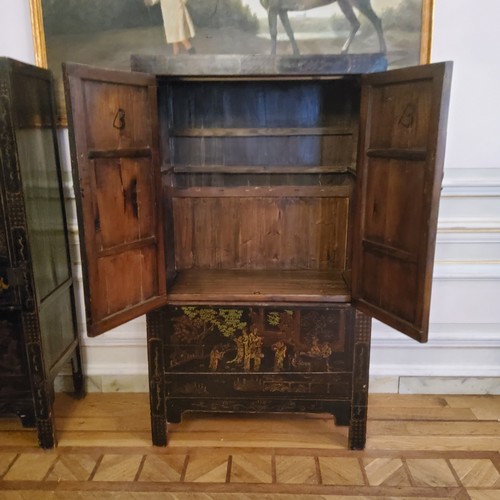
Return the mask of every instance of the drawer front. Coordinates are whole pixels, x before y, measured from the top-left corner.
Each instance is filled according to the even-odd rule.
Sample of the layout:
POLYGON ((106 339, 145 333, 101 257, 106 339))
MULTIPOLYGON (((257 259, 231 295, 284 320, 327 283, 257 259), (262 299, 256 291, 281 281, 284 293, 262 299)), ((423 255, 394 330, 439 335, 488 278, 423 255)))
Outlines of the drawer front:
POLYGON ((349 305, 336 305, 325 307, 316 306, 283 308, 267 306, 237 307, 210 307, 204 306, 168 307, 168 319, 165 334, 165 370, 169 373, 232 373, 236 374, 261 373, 322 373, 337 373, 352 371, 352 343, 353 311, 349 305))
POLYGON ((251 397, 290 398, 308 398, 312 397, 319 398, 349 398, 352 393, 352 373, 342 373, 336 374, 332 373, 312 374, 289 373, 277 374, 220 374, 214 373, 192 374, 170 374, 166 377, 166 397, 172 397, 217 398, 222 396, 226 398, 251 397))

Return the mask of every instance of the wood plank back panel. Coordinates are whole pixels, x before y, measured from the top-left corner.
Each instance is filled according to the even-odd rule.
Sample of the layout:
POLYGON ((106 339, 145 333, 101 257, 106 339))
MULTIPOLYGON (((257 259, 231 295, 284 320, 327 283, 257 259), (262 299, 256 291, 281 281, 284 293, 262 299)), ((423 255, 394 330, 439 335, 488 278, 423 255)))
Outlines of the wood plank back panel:
POLYGON ((177 129, 202 128, 260 128, 264 127, 283 128, 325 127, 351 127, 359 102, 355 99, 360 89, 355 89, 352 80, 339 79, 330 81, 298 80, 266 80, 251 79, 244 81, 204 81, 202 85, 196 80, 183 79, 177 82, 173 81, 170 85, 172 100, 172 119, 170 123, 177 129))
POLYGON ((193 197, 185 198, 177 197, 173 199, 175 252, 177 269, 293 269, 342 270, 346 267, 347 226, 349 203, 348 197, 241 197, 193 197))
POLYGON ((164 181, 166 186, 173 184, 175 188, 185 189, 191 187, 226 187, 230 188, 241 187, 272 187, 277 190, 279 186, 285 187, 292 186, 296 189, 300 186, 316 186, 316 191, 320 187, 338 186, 339 194, 341 189, 351 197, 353 189, 354 177, 343 169, 334 173, 326 168, 323 172, 322 167, 286 166, 273 167, 265 166, 261 168, 254 166, 234 166, 230 167, 204 166, 198 167, 182 166, 173 168, 174 176, 164 181))
POLYGON ((160 99, 162 106, 160 113, 167 116, 172 164, 245 166, 254 165, 259 167, 276 165, 339 166, 346 168, 353 165, 357 131, 358 91, 343 80, 321 81, 225 81, 200 83, 189 79, 170 83, 166 88, 170 99, 160 99))
POLYGON ((174 154, 173 158, 174 164, 244 166, 248 165, 263 166, 271 166, 275 165, 290 166, 298 165, 309 166, 336 166, 346 168, 352 165, 353 135, 292 135, 283 137, 279 136, 230 137, 181 137, 175 138, 173 150, 174 154))

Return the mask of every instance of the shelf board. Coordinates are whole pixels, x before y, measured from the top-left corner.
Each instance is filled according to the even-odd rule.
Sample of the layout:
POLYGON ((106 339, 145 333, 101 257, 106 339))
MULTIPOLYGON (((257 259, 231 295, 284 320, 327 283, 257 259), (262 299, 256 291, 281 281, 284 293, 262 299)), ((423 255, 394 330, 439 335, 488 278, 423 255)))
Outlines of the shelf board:
POLYGON ((308 136, 324 136, 353 135, 353 127, 260 127, 248 128, 226 127, 194 127, 190 128, 171 128, 168 134, 172 137, 251 137, 308 136))
POLYGON ((182 188, 166 188, 166 194, 173 198, 198 198, 202 197, 211 198, 231 198, 250 197, 273 198, 325 198, 340 197, 347 198, 352 196, 352 186, 348 185, 305 186, 291 186, 250 186, 228 187, 219 187, 201 186, 182 188))
POLYGON ((311 303, 345 303, 351 300, 350 293, 340 271, 292 270, 191 270, 179 271, 174 283, 167 292, 168 302, 174 304, 199 303, 265 303, 269 302, 288 303, 306 302, 311 303))
POLYGON ((321 166, 310 166, 304 165, 292 166, 282 165, 284 166, 271 165, 273 166, 241 165, 176 165, 171 169, 175 173, 232 174, 319 174, 344 173, 348 171, 351 165, 321 166))

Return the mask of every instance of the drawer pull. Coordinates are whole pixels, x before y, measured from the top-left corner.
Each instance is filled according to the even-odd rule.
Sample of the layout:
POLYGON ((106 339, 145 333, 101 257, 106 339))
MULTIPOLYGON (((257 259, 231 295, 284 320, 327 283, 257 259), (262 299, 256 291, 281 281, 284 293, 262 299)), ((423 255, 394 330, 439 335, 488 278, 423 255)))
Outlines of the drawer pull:
POLYGON ((119 108, 114 118, 113 123, 113 127, 119 130, 123 130, 124 129, 126 125, 125 118, 125 111, 121 108, 119 108))

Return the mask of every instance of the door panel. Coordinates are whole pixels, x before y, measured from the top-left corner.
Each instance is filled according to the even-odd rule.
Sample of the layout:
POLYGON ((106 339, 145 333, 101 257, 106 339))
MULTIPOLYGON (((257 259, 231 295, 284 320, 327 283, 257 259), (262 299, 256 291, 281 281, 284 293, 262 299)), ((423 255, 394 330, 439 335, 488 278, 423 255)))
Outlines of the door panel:
MULTIPOLYGON (((99 123, 99 127, 93 126, 87 126, 88 137, 87 141, 89 149, 106 150, 149 147, 152 141, 152 115, 143 112, 150 109, 150 89, 145 85, 129 85, 118 82, 109 82, 86 80, 82 82, 85 95, 84 108, 85 116, 92 117, 93 123, 99 123)), ((151 84, 154 85, 154 77, 151 77, 151 84)))
POLYGON ((152 272, 156 267, 156 255, 155 248, 151 245, 136 249, 127 250, 109 255, 104 255, 98 259, 99 292, 95 310, 100 312, 100 316, 106 317, 118 311, 124 310, 147 301, 150 297, 154 297, 158 284, 158 279, 156 274, 152 272))
POLYGON ((430 115, 433 99, 433 81, 429 79, 421 80, 400 81, 393 84, 381 85, 374 85, 371 89, 370 96, 372 109, 371 114, 376 123, 370 132, 369 148, 421 148, 425 149, 428 145, 428 135, 429 123, 427 119, 430 115))
POLYGON ((445 136, 452 65, 448 62, 363 76, 360 141, 358 155, 357 204, 353 251, 353 299, 359 309, 423 343, 427 340, 434 253, 445 144, 445 136))
POLYGON ((150 167, 150 159, 113 158, 107 159, 95 160, 94 165, 96 188, 96 235, 100 240, 100 251, 106 250, 122 243, 135 241, 155 236, 155 207, 151 202, 149 195, 154 189, 154 177, 150 167), (116 220, 121 220, 122 224, 116 224, 116 220))
POLYGON ((87 317, 88 335, 95 336, 166 303, 166 288, 162 214, 156 90, 156 78, 151 75, 104 70, 78 65, 69 64, 64 67, 73 169, 79 224, 87 317))
POLYGON ((413 228, 421 226, 422 207, 423 198, 412 196, 415 191, 422 192, 424 179, 424 166, 421 162, 374 158, 368 160, 367 182, 378 188, 366 192, 366 203, 364 207, 366 240, 383 244, 388 244, 403 251, 411 253, 419 245, 420 236, 413 228))

